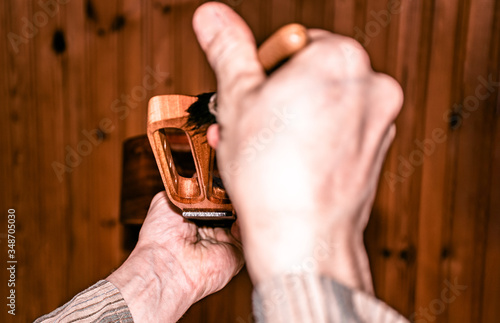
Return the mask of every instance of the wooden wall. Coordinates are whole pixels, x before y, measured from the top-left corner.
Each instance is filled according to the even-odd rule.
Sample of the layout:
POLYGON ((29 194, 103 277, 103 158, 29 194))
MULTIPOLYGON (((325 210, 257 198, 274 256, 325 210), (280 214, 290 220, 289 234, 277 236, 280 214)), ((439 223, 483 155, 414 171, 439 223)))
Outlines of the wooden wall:
MULTIPOLYGON (((7 208, 16 209, 17 305, 15 319, 8 314, 4 304, 0 313, 0 322, 24 322, 50 311, 93 282, 108 275, 127 256, 121 245, 122 229, 118 221, 121 168, 121 145, 125 138, 145 133, 147 101, 151 96, 170 93, 193 94, 215 89, 214 77, 197 45, 191 27, 191 15, 202 0, 58 0, 24 1, 5 0, 0 5, 0 177, 0 222, 1 264, 5 267, 7 253, 6 238, 7 208)), ((247 19, 259 42, 281 25, 294 21, 356 37, 369 51, 374 69, 393 75, 402 85, 406 95, 405 105, 397 121, 398 133, 382 173, 378 195, 366 236, 377 295, 407 316, 419 322, 495 322, 500 314, 500 150, 500 99, 499 82, 500 36, 500 1, 490 0, 295 0, 225 0, 247 19)), ((250 322, 250 283, 247 276, 241 274, 231 287, 194 308, 186 318, 185 322, 250 322)), ((7 272, 3 268, 0 272, 1 298, 7 297, 7 272)))

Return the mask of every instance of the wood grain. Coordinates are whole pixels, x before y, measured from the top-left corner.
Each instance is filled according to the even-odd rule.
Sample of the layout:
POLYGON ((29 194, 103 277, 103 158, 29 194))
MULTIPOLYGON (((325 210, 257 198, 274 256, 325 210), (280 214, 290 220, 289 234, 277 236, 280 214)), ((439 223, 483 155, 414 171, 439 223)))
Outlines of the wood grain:
MULTIPOLYGON (((80 0, 60 4, 56 13, 43 21, 43 10, 38 1, 6 1, 0 3, 0 33, 3 37, 0 49, 0 184, 0 227, 6 220, 6 209, 15 208, 17 216, 17 314, 14 319, 4 310, 0 312, 1 322, 30 321, 67 301, 77 292, 109 274, 131 251, 121 239, 134 239, 119 223, 123 141, 127 138, 146 133, 147 105, 150 96, 166 94, 193 95, 216 89, 215 77, 195 40, 191 25, 192 13, 203 0, 80 0), (39 20, 36 34, 14 47, 9 39, 8 33, 24 34, 26 21, 32 21, 36 13, 39 20)), ((392 75, 401 83, 405 93, 405 106, 396 122, 399 131, 383 168, 371 220, 365 235, 377 296, 408 317, 427 322, 495 322, 500 314, 500 189, 500 92, 497 85, 489 85, 488 97, 473 106, 477 87, 500 79, 500 0, 444 0, 422 1, 372 0, 295 0, 226 0, 229 4, 248 21, 259 43, 284 24, 296 22, 354 37, 367 48, 375 70, 392 75), (442 300, 449 282, 467 286, 450 302, 442 300), (384 23, 384 11, 390 11, 390 23, 384 23), (399 176, 395 182, 387 179, 386 174, 399 176)), ((182 322, 252 322, 250 303, 251 282, 244 270, 227 288, 197 304, 186 315, 182 322)), ((5 230, 0 230, 1 260, 6 258, 5 230)), ((0 290, 5 296, 7 272, 0 270, 0 290)))
MULTIPOLYGON (((418 265, 417 272, 417 277, 421 277, 419 282, 416 286, 416 308, 427 308, 432 301, 444 286, 442 268, 447 264, 450 247, 443 236, 446 231, 444 221, 447 212, 448 190, 446 173, 447 169, 446 156, 446 142, 442 143, 435 143, 435 151, 427 157, 427 161, 422 166, 422 175, 421 198, 419 205, 419 219, 418 228, 426 228, 418 231, 418 250, 427 250, 427 253, 419 252, 417 258, 418 265), (434 216, 423 216, 426 214, 433 214, 434 216)), ((458 8, 458 3, 439 1, 434 5, 433 30, 430 57, 430 69, 435 72, 428 75, 425 120, 425 131, 422 138, 432 138, 433 131, 442 131, 448 133, 448 120, 443 120, 443 115, 448 111, 452 104, 453 76, 456 61, 452 59, 456 45, 456 39, 448 35, 456 32, 458 8)), ((422 313, 417 313, 416 318, 422 317, 422 313)))

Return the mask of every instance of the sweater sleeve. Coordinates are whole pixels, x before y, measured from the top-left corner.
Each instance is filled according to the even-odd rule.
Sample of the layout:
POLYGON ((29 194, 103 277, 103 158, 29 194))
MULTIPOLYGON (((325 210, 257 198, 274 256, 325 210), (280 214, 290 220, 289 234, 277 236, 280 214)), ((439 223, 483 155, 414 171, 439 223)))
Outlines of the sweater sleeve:
POLYGON ((270 322, 274 323, 283 322, 291 323, 306 322, 316 322, 320 323, 333 322, 371 322, 375 323, 384 322, 405 323, 409 321, 387 305, 374 297, 358 290, 351 289, 329 278, 323 277, 310 273, 302 273, 300 274, 287 274, 259 284, 253 292, 253 303, 255 319, 259 323, 270 322))
POLYGON ((61 322, 97 322, 106 323, 115 322, 126 323, 133 322, 133 318, 125 301, 117 288, 111 283, 105 280, 101 280, 92 286, 76 295, 73 299, 52 312, 37 319, 34 323, 61 322))

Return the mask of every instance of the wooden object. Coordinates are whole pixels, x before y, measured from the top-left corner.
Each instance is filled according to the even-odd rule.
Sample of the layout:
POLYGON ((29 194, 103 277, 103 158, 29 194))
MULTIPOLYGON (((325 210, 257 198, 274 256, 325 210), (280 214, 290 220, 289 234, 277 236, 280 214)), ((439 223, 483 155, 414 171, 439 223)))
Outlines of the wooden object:
MULTIPOLYGON (((151 96, 169 93, 199 93, 216 90, 215 78, 192 32, 192 15, 202 1, 140 1, 134 0, 42 1, 59 4, 58 11, 44 20, 46 11, 35 1, 6 0, 0 3, 0 34, 4 36, 0 52, 0 163, 2 226, 6 223, 6 209, 15 208, 17 216, 17 247, 16 316, 0 311, 0 322, 32 322, 36 317, 53 310, 115 269, 127 255, 120 242, 123 226, 119 225, 122 146, 125 139, 146 133, 147 101, 151 96), (112 119, 112 131, 104 134, 86 155, 67 163, 68 149, 76 151, 87 138, 82 132, 97 129, 101 120, 112 119), (55 31, 63 32, 67 49, 52 50, 55 31), (71 168, 58 179, 52 167, 54 161, 71 168), (9 39, 10 32, 20 36, 16 51, 9 39), (28 21, 34 24, 37 30, 30 30, 28 21)), ((377 196, 365 239, 370 259, 376 295, 406 316, 425 322, 497 322, 500 315, 500 94, 498 86, 486 92, 490 96, 474 111, 467 111, 481 80, 499 82, 500 32, 500 0, 480 0, 391 1, 385 0, 347 1, 343 0, 226 0, 249 24, 259 44, 272 32, 287 23, 298 22, 310 28, 322 28, 357 39, 368 50, 373 68, 397 78, 405 92, 405 104, 397 122, 397 135, 382 172, 377 196), (443 129, 447 141, 436 143, 433 154, 427 154, 419 167, 416 140, 432 139, 434 129, 443 129), (469 286, 458 295, 449 294, 445 281, 469 286), (384 175, 389 171, 402 179, 390 187, 384 175), (457 297, 451 302, 443 302, 442 291, 447 299, 457 297), (451 110, 455 112, 450 118, 443 117, 451 110)), ((249 280, 241 279, 192 308, 180 322, 252 322, 249 280)), ((8 271, 0 270, 1 294, 6 295, 8 271)), ((1 252, 0 259, 5 263, 7 252, 1 252)))
POLYGON ((170 201, 182 210, 185 217, 204 218, 221 218, 225 219, 234 217, 232 206, 225 191, 216 185, 213 171, 215 153, 207 143, 205 135, 186 128, 186 124, 188 115, 186 109, 198 98, 189 96, 177 95, 154 96, 150 101, 148 115, 148 136, 170 201), (169 139, 169 135, 175 138, 175 129, 179 129, 187 133, 187 144, 192 152, 196 171, 190 178, 180 175, 172 153, 172 148, 169 139))
POLYGON ((293 23, 295 24, 289 24, 280 28, 272 35, 259 47, 258 54, 258 58, 265 71, 270 71, 281 62, 290 57, 306 46, 309 40, 308 39, 307 31, 305 27, 299 24, 293 23))

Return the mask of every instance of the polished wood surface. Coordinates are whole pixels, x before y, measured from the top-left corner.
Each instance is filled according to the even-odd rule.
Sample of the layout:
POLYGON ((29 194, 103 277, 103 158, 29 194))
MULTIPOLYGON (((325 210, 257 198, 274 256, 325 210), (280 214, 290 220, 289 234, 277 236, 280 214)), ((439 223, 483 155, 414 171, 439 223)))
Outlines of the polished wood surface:
POLYGON ((213 218, 234 219, 233 207, 224 189, 216 187, 213 173, 215 152, 209 145, 204 134, 188 126, 188 114, 187 110, 191 104, 197 101, 197 97, 180 95, 163 95, 154 97, 149 101, 147 133, 166 191, 171 202, 182 211, 182 215, 188 218, 213 218), (178 170, 179 165, 174 158, 170 138, 174 129, 183 133, 186 139, 186 144, 192 152, 192 159, 195 166, 195 172, 190 176, 182 176, 178 170), (186 214, 197 214, 191 217, 186 214))
MULTIPOLYGON (((201 0, 123 0, 23 1, 5 0, 0 5, 0 33, 3 37, 0 49, 0 181, 2 185, 0 226, 7 223, 7 209, 15 208, 17 217, 16 250, 17 258, 16 318, 8 316, 6 306, 0 313, 1 322, 25 322, 54 309, 97 280, 106 277, 128 255, 122 237, 130 237, 119 222, 122 150, 124 139, 146 133, 147 102, 151 96, 166 94, 194 94, 216 90, 215 78, 197 44, 191 26, 191 16, 201 0), (56 3, 45 9, 39 4, 56 3)), ((366 0, 356 1, 334 0, 227 0, 249 23, 260 43, 275 30, 287 23, 297 22, 309 27, 319 27, 357 38, 369 51, 374 69, 392 75, 402 84, 406 97, 403 110, 397 121, 398 133, 382 172, 378 193, 366 237, 377 295, 405 315, 424 322, 496 322, 500 312, 500 119, 499 71, 500 49, 500 0, 436 0, 430 1, 366 0)), ((252 287, 247 276, 241 275, 226 289, 194 307, 184 322, 251 322, 249 294, 252 287)), ((0 292, 7 297, 7 270, 0 270, 0 292)), ((2 248, 0 259, 5 265, 6 237, 4 228, 0 233, 2 248)))

